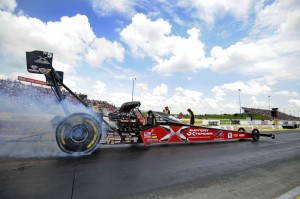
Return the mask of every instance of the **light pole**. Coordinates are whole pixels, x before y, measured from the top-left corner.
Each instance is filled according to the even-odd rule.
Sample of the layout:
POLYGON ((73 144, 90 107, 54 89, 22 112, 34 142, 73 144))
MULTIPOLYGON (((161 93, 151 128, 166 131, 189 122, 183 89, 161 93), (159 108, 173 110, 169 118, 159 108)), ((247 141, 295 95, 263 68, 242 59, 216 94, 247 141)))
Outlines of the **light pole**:
POLYGON ((240 111, 240 115, 241 113, 241 104, 240 95, 241 89, 238 89, 239 93, 239 101, 240 111))
POLYGON ((269 111, 270 109, 270 95, 268 96, 269 102, 269 111))
POLYGON ((134 87, 134 81, 137 79, 135 77, 131 77, 132 81, 133 79, 132 90, 132 101, 133 101, 134 87))

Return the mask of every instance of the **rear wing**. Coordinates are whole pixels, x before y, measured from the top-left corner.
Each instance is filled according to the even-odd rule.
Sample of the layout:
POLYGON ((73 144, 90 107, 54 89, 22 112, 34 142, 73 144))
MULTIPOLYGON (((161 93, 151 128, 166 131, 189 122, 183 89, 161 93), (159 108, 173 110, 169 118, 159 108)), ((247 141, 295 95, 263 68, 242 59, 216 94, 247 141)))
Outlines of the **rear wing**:
MULTIPOLYGON (((62 92, 61 88, 63 87, 64 88, 73 96, 80 102, 85 106, 88 107, 88 105, 66 86, 63 82, 63 72, 61 71, 55 71, 55 70, 52 65, 53 57, 53 53, 44 51, 40 51, 36 50, 35 51, 27 52, 26 53, 27 71, 31 73, 40 74, 44 74, 46 78, 47 85, 49 85, 53 91, 57 98, 59 102, 64 102, 62 101, 66 98, 65 97, 62 92)), ((69 110, 68 110, 67 106, 62 103, 64 109, 65 115, 69 114, 69 110)))
POLYGON ((46 81, 49 86, 51 86, 52 81, 50 77, 49 79, 49 74, 54 70, 57 74, 59 79, 63 82, 63 72, 61 71, 55 71, 53 67, 52 66, 53 57, 53 53, 48 52, 44 51, 37 51, 37 50, 30 52, 26 52, 27 70, 28 72, 33 73, 40 74, 44 74, 46 78, 46 81))
POLYGON ((49 74, 52 68, 53 53, 43 51, 39 51, 35 50, 37 51, 27 52, 26 52, 27 70, 27 71, 31 73, 44 74, 49 74))

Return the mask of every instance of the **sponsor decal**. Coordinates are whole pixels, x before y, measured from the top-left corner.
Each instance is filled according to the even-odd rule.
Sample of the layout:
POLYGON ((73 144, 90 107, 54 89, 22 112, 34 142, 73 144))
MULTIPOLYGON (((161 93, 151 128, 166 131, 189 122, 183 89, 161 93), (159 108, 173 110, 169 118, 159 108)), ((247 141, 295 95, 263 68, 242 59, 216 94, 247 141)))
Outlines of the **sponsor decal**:
POLYGON ((186 134, 186 135, 190 137, 196 137, 205 135, 209 135, 210 136, 214 134, 211 132, 194 132, 192 131, 191 133, 191 131, 186 134))
POLYGON ((262 129, 272 129, 272 126, 253 126, 253 128, 262 129))
POLYGON ((120 120, 120 121, 126 123, 124 122, 129 122, 129 120, 120 120))
POLYGON ((220 131, 214 133, 214 136, 217 138, 223 138, 224 136, 224 134, 222 130, 218 130, 220 131))
POLYGON ((274 130, 275 129, 279 129, 279 126, 277 125, 273 125, 274 130))
POLYGON ((30 72, 37 73, 39 73, 39 70, 38 66, 34 65, 31 65, 30 68, 26 69, 30 72))
POLYGON ((35 63, 44 64, 50 65, 51 63, 46 59, 51 59, 52 57, 52 53, 47 52, 43 52, 43 55, 44 53, 45 57, 38 56, 40 57, 36 60, 34 60, 35 63))
POLYGON ((228 138, 232 138, 232 133, 228 133, 228 138))
POLYGON ((240 137, 239 136, 239 134, 234 134, 234 138, 240 137))
POLYGON ((42 85, 46 85, 46 82, 33 79, 20 76, 18 76, 18 80, 23 81, 24 81, 28 82, 42 85))
MULTIPOLYGON (((202 125, 203 123, 203 121, 201 120, 195 119, 195 125, 202 125)), ((189 124, 189 121, 188 122, 189 124)))
POLYGON ((131 138, 125 138, 125 143, 131 143, 131 138))
POLYGON ((239 134, 239 138, 240 136, 241 138, 246 136, 244 135, 246 134, 239 134))
POLYGON ((202 138, 206 138, 207 136, 211 136, 214 134, 211 132, 209 132, 209 129, 189 129, 189 133, 188 131, 186 135, 191 138, 194 137, 202 138))
POLYGON ((210 136, 196 136, 194 137, 187 137, 190 139, 196 139, 194 138, 201 139, 209 139, 212 137, 210 136))
POLYGON ((34 65, 32 65, 30 66, 32 70, 37 70, 38 72, 38 66, 34 65))
POLYGON ((210 130, 208 129, 191 129, 188 131, 193 132, 207 132, 210 130))
POLYGON ((147 139, 147 142, 158 142, 158 139, 147 139))
POLYGON ((167 135, 166 135, 160 139, 160 141, 177 142, 181 142, 179 141, 185 140, 187 139, 185 135, 181 134, 189 127, 185 126, 173 126, 164 125, 160 126, 167 132, 167 135))
POLYGON ((151 138, 151 136, 152 132, 144 132, 144 137, 147 138, 151 138))
POLYGON ((208 125, 211 126, 218 126, 218 121, 209 121, 208 125))
POLYGON ((43 74, 48 74, 51 70, 52 69, 44 68, 39 68, 39 71, 43 74))
POLYGON ((162 117, 158 116, 155 117, 157 122, 163 123, 167 123, 166 122, 162 117))
POLYGON ((230 125, 231 123, 231 121, 229 120, 220 120, 220 125, 230 125))
POLYGON ((267 125, 269 123, 266 121, 261 121, 261 125, 267 125))
POLYGON ((231 125, 239 125, 240 124, 240 120, 231 120, 231 125))

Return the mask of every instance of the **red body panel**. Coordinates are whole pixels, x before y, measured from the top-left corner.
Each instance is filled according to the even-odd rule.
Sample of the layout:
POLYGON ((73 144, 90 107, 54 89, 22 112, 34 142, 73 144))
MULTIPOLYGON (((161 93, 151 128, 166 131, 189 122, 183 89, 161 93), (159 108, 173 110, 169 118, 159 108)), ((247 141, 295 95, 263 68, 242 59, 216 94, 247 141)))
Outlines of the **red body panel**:
POLYGON ((232 140, 237 139, 252 138, 250 133, 235 131, 226 130, 192 126, 168 125, 161 125, 157 126, 143 130, 141 132, 141 136, 145 144, 157 143, 164 142, 188 142, 186 141, 192 142, 210 140, 232 140))

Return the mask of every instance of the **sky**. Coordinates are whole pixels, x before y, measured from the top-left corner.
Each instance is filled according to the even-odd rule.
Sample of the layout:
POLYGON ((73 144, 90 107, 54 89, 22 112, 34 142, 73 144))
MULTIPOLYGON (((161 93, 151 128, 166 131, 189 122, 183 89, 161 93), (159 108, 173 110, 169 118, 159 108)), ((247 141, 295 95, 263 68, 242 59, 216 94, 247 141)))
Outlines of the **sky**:
POLYGON ((141 101, 141 109, 160 111, 167 105, 173 114, 181 112, 187 115, 187 108, 192 109, 195 114, 225 114, 240 113, 240 107, 267 109, 279 107, 279 111, 299 117, 300 104, 300 0, 245 0, 241 1, 223 0, 110 0, 0 0, 0 78, 16 80, 19 75, 45 81, 45 76, 27 73, 25 51, 41 50, 53 53, 53 66, 55 70, 64 72, 64 83, 77 93, 87 94, 89 98, 108 102, 118 106, 127 101, 141 101))

